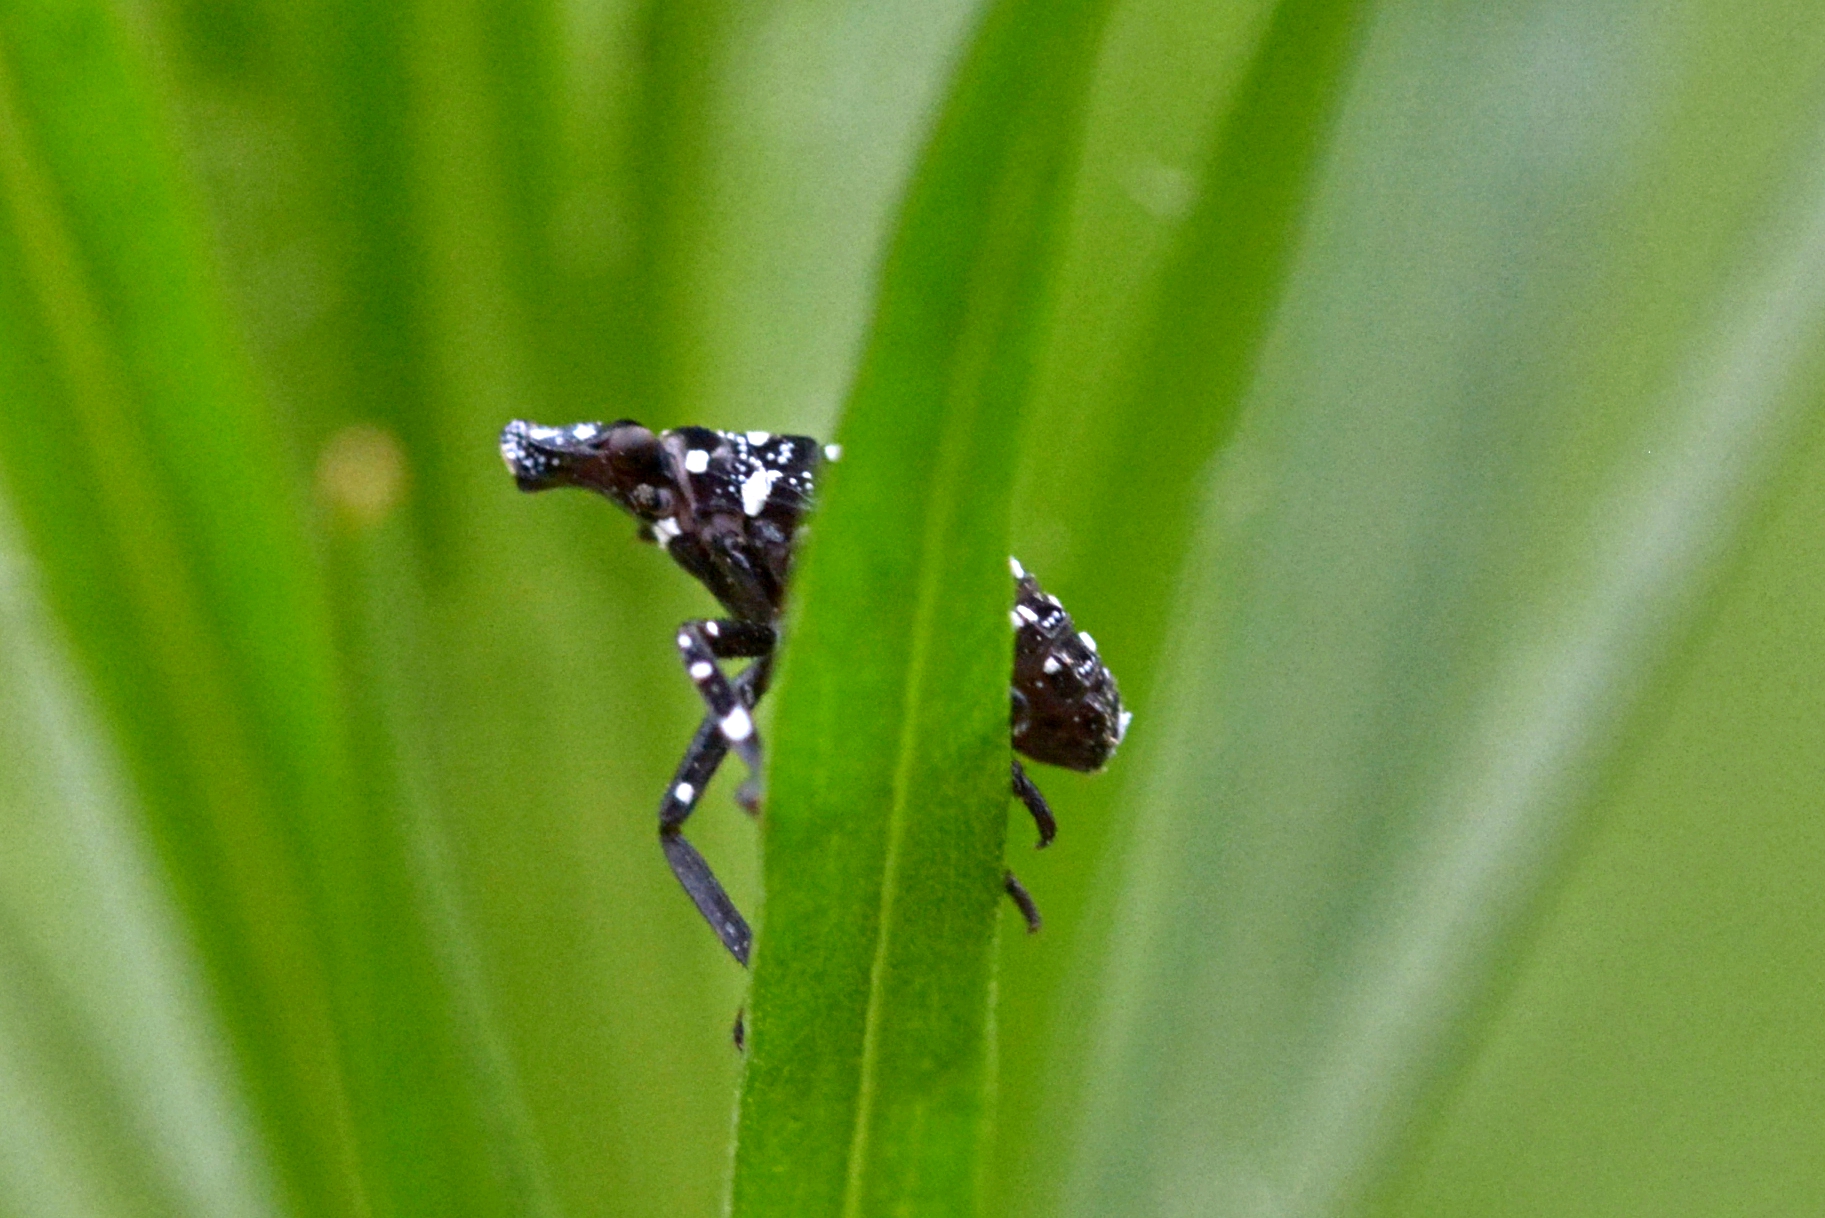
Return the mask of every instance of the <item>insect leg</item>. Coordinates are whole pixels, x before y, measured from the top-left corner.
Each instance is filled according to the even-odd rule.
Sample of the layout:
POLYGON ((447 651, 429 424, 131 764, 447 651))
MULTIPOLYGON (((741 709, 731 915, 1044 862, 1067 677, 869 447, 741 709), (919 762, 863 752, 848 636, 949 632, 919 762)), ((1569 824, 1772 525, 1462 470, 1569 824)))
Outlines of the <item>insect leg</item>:
POLYGON ((1026 773, 1020 762, 1016 758, 1012 763, 1012 793, 1021 800, 1033 817, 1039 834, 1037 848, 1043 848, 1051 843, 1056 833, 1055 819, 1044 796, 1026 773))
POLYGON ((776 644, 776 632, 773 626, 763 623, 738 619, 707 619, 688 622, 684 626, 700 627, 706 647, 714 657, 723 659, 757 657, 771 654, 776 644))
POLYGON ((1039 910, 1030 896, 1011 871, 1004 871, 1004 889, 1022 914, 1029 934, 1037 933, 1041 929, 1042 919, 1039 910))
POLYGON ((773 630, 767 625, 744 622, 693 620, 681 624, 676 641, 686 670, 715 721, 716 728, 754 775, 760 770, 760 748, 749 707, 736 694, 716 661, 717 655, 764 655, 771 651, 773 630))
POLYGON ((766 565, 756 565, 745 537, 745 529, 732 527, 727 517, 712 517, 701 534, 713 576, 707 583, 717 598, 747 621, 766 621, 777 615, 784 591, 766 565))
MULTIPOLYGON (((746 967, 752 940, 750 928, 702 856, 683 836, 681 830, 728 751, 729 743, 720 728, 718 717, 713 712, 702 721, 677 769, 659 810, 659 831, 662 850, 682 887, 735 960, 746 967)), ((754 687, 765 683, 764 660, 735 679, 729 692, 743 704, 752 705, 754 687)))
MULTIPOLYGON (((737 680, 743 691, 743 701, 751 709, 757 704, 769 687, 773 653, 759 656, 737 680)), ((759 816, 761 796, 760 775, 759 770, 751 770, 748 776, 738 787, 733 797, 741 808, 751 816, 759 816)))
POLYGON ((713 717, 706 717, 690 744, 661 805, 659 833, 662 851, 678 880, 725 947, 745 967, 752 939, 750 928, 701 855, 682 835, 682 825, 694 809, 697 800, 729 748, 713 717))

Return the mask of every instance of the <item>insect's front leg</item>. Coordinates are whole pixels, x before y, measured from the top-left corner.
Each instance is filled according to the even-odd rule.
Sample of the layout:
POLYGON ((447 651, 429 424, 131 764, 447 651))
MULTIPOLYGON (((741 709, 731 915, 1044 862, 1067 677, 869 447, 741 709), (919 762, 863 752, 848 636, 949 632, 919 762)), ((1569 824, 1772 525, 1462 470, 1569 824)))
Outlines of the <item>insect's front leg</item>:
MULTIPOLYGON (((659 809, 659 831, 662 850, 680 883, 730 954, 746 967, 753 937, 748 925, 700 853, 683 836, 681 830, 730 748, 715 713, 705 716, 680 763, 659 809)), ((751 707, 764 690, 771 661, 763 656, 758 663, 733 680, 730 691, 739 703, 751 707)))
POLYGON ((687 672, 715 721, 716 729, 750 769, 750 782, 757 784, 761 766, 760 747, 749 706, 734 694, 731 684, 716 662, 717 658, 766 657, 771 654, 777 637, 772 625, 734 619, 687 621, 680 626, 676 641, 687 672))
POLYGON ((727 950, 743 967, 747 965, 752 939, 752 931, 700 853, 681 834, 682 825, 694 809, 697 799, 727 752, 727 743, 712 718, 706 718, 690 745, 660 808, 660 832, 661 849, 680 883, 727 950))

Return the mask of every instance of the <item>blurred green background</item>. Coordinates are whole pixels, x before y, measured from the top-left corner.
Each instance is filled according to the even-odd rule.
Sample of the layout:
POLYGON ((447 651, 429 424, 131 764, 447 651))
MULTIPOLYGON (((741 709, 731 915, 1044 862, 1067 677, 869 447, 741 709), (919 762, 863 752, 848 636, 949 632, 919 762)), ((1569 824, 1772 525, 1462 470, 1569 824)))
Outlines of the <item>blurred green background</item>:
MULTIPOLYGON (((1825 524, 1825 11, 1813 4, 1552 0, 1509 4, 1133 0, 1115 7, 1100 56, 1018 486, 1015 551, 1097 636, 1138 718, 1108 774, 1044 774, 1061 837, 1044 856, 1011 824, 1013 863, 1049 918, 1036 940, 1003 929, 997 1134, 987 1211, 1000 1215, 1806 1214, 1825 1210, 1825 524)), ((727 1034, 745 983, 677 889, 653 842, 656 799, 697 716, 666 639, 710 602, 599 500, 516 495, 493 450, 503 420, 605 418, 830 433, 860 347, 898 196, 978 13, 968 4, 277 0, 7 0, 0 33, 0 1213, 712 1215, 724 1205, 739 1062, 727 1034)), ((759 904, 756 835, 718 785, 692 829, 746 908, 759 904)))

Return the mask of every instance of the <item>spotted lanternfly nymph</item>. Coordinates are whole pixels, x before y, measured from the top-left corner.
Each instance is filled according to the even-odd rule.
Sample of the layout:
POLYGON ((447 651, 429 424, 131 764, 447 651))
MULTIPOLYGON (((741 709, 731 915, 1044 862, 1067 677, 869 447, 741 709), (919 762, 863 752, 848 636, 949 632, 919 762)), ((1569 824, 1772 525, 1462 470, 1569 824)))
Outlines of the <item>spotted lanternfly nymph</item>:
MULTIPOLYGON (((640 539, 660 545, 725 607, 729 618, 685 621, 675 637, 681 658, 707 709, 659 807, 659 832, 663 852, 686 892, 737 962, 748 964, 751 930, 698 851, 681 834, 682 827, 729 750, 735 751, 750 772, 735 798, 750 814, 758 810, 761 754, 751 712, 768 686, 798 531, 812 503, 819 466, 840 456, 838 448, 803 436, 684 427, 656 434, 631 420, 551 427, 515 420, 500 433, 500 453, 522 491, 571 486, 597 491, 636 517, 640 539), (717 661, 746 658, 753 663, 730 679, 717 661)), ((1068 613, 1010 558, 1015 584, 1011 729, 1012 747, 1034 760, 1082 771, 1101 770, 1121 741, 1131 718, 1090 634, 1077 631, 1068 613)), ((1033 816, 1042 848, 1054 838, 1056 820, 1017 758, 1011 766, 1012 790, 1033 816)), ((1004 885, 1032 931, 1039 929, 1040 913, 1010 871, 1004 885)))

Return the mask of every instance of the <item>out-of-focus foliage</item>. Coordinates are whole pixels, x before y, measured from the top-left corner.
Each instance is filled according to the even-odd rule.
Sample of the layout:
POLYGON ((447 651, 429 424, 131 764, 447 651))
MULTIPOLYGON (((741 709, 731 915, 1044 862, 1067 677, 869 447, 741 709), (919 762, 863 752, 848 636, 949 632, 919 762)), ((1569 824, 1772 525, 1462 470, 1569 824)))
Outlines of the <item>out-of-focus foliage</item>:
MULTIPOLYGON (((1041 937, 1001 936, 989 1214, 1801 1214, 1825 1203, 1825 1030, 1816 993, 1825 955, 1825 616, 1825 363, 1825 13, 1812 4, 1548 0, 1501 6, 1323 0, 1135 0, 1115 5, 1099 53, 1014 479, 1013 549, 1097 636, 1138 717, 1107 775, 1041 774, 1062 823, 1052 850, 1009 854, 1049 919, 1041 937)), ((888 240, 942 245, 943 231, 894 230, 902 193, 978 18, 970 4, 274 0, 19 0, 0 8, 0 1210, 32 1214, 713 1214, 726 1202, 739 1063, 726 1038, 745 983, 678 891, 655 846, 652 810, 698 712, 667 640, 710 602, 600 500, 515 494, 492 451, 505 418, 614 418, 831 434, 864 345, 888 240)), ((758 839, 718 785, 691 830, 746 908, 760 907, 758 839)), ((890 492, 893 459, 855 466, 890 492)))

